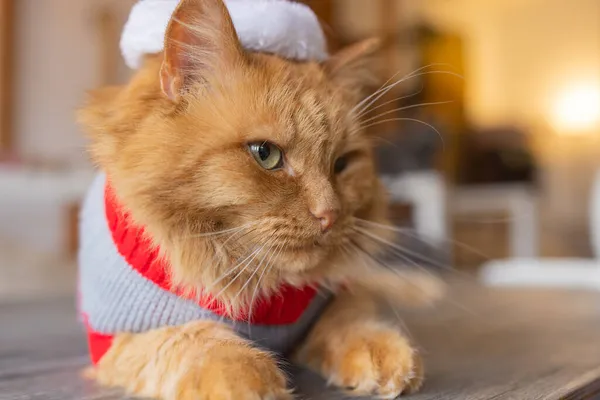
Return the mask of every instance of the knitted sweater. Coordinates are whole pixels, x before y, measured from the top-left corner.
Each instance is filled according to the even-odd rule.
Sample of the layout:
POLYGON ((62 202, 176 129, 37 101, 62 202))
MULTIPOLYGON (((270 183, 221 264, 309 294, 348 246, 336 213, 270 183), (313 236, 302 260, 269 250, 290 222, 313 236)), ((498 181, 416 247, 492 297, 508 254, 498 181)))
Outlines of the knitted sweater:
POLYGON ((139 333, 165 326, 175 326, 198 320, 212 320, 228 324, 241 335, 270 350, 284 354, 290 351, 306 333, 328 302, 329 296, 318 293, 311 287, 299 289, 285 286, 274 297, 260 300, 254 308, 251 317, 244 313, 236 319, 229 315, 223 306, 209 296, 198 298, 187 297, 171 288, 168 272, 168 265, 159 255, 158 249, 152 247, 145 237, 143 228, 134 226, 109 187, 103 174, 99 174, 90 188, 83 207, 80 222, 79 280, 79 308, 88 332, 88 340, 92 362, 97 363, 110 347, 113 336, 121 332, 139 333))

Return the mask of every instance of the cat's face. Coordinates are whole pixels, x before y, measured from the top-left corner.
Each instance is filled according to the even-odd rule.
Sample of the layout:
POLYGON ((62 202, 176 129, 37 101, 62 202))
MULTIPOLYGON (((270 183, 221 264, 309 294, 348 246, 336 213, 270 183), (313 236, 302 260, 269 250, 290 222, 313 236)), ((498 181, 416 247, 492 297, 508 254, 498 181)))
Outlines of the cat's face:
POLYGON ((178 154, 175 162, 165 165, 164 184, 156 184, 156 196, 168 199, 174 213, 188 210, 188 217, 193 221, 196 210, 202 210, 202 226, 218 231, 240 228, 239 232, 231 231, 216 240, 228 240, 228 252, 240 258, 264 246, 274 254, 273 266, 297 270, 314 267, 335 248, 349 244, 353 236, 354 216, 365 218, 374 212, 374 196, 381 196, 374 170, 370 141, 359 129, 351 113, 354 104, 344 98, 340 88, 331 81, 317 64, 291 64, 270 56, 253 56, 253 63, 228 76, 227 82, 213 82, 205 95, 187 94, 183 96, 187 105, 185 111, 174 115, 171 130, 160 134, 167 137, 162 150, 167 155, 178 154))
POLYGON ((371 51, 372 43, 365 42, 335 56, 325 64, 292 62, 268 55, 244 53, 236 38, 229 18, 220 0, 183 0, 168 29, 165 54, 148 60, 146 66, 125 89, 108 89, 96 95, 95 102, 82 113, 83 122, 93 134, 92 154, 106 171, 119 197, 138 222, 146 226, 156 242, 161 245, 172 262, 176 282, 205 286, 236 268, 244 274, 265 275, 265 280, 290 279, 317 269, 327 270, 328 261, 342 254, 353 254, 357 245, 367 248, 370 244, 356 230, 354 217, 380 222, 385 220, 385 200, 375 172, 370 139, 361 130, 353 110, 358 103, 363 69, 359 60, 371 51))

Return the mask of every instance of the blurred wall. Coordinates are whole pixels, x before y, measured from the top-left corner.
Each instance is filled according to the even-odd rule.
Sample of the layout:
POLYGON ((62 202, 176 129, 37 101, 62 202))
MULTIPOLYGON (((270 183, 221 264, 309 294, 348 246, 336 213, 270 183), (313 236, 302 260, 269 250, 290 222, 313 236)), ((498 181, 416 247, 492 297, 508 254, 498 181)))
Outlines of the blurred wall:
POLYGON ((469 112, 473 121, 481 125, 510 122, 523 123, 537 123, 548 118, 554 98, 565 85, 582 81, 600 85, 600 0, 426 0, 419 3, 425 16, 433 22, 464 34, 467 48, 468 64, 469 112))
POLYGON ((535 150, 541 164, 543 229, 547 232, 555 231, 564 241, 575 240, 573 246, 586 253, 590 244, 584 239, 589 229, 589 211, 590 185, 596 169, 600 168, 599 148, 600 126, 588 136, 578 136, 566 131, 557 130, 552 123, 554 115, 553 107, 562 91, 576 85, 600 88, 600 0, 426 0, 421 2, 423 15, 435 23, 464 34, 467 59, 467 108, 471 121, 480 127, 511 123, 526 127, 532 135, 535 150))
MULTIPOLYGON (((396 31, 398 38, 394 41, 397 48, 386 55, 385 68, 381 71, 384 82, 398 71, 397 77, 404 76, 419 67, 416 50, 412 38, 406 36, 405 32, 414 26, 419 20, 421 12, 420 0, 416 1, 411 0, 403 1, 393 0, 389 6, 385 7, 383 0, 334 0, 335 14, 335 35, 342 37, 348 41, 356 41, 369 37, 378 37, 390 40, 389 36, 393 32, 386 32, 385 21, 387 17, 388 8, 391 7, 397 21, 396 31)), ((401 86, 410 87, 417 84, 409 81, 401 86)))
MULTIPOLYGON (((113 11, 119 31, 127 15, 132 0, 15 0, 18 19, 15 24, 16 51, 16 71, 14 117, 16 150, 26 158, 88 166, 87 158, 84 148, 85 140, 75 122, 75 109, 81 105, 86 90, 102 84, 101 53, 103 37, 98 22, 99 10, 108 7, 113 11)), ((0 254, 18 244, 30 251, 53 254, 66 248, 64 234, 67 230, 66 203, 54 199, 53 193, 48 192, 46 196, 37 196, 21 201, 20 197, 0 196, 0 254)), ((15 188, 16 193, 27 193, 27 185, 43 185, 39 180, 33 182, 20 178, 21 185, 15 188)), ((119 79, 124 79, 129 72, 121 66, 117 72, 119 79)), ((113 43, 114 52, 118 54, 118 43, 113 43)))
MULTIPOLYGON (((600 84, 600 1, 596 0, 409 0, 397 0, 396 8, 399 32, 423 19, 438 27, 461 34, 465 42, 468 95, 469 99, 468 110, 470 118, 478 125, 491 125, 508 122, 529 123, 547 118, 551 108, 550 99, 573 80, 583 80, 600 84)), ((336 26, 344 37, 354 38, 381 34, 381 17, 383 0, 336 0, 336 26)), ((402 70, 412 66, 411 53, 398 49, 398 68, 402 70)))
MULTIPOLYGON (((400 1, 397 9, 399 26, 407 26, 424 16, 433 23, 463 34, 465 38, 468 74, 468 111, 473 121, 481 126, 508 121, 527 123, 546 118, 550 107, 548 100, 574 77, 600 83, 600 2, 596 0, 431 0, 413 1, 400 1)), ((100 34, 93 13, 103 6, 110 6, 122 22, 133 0, 18 0, 17 38, 16 127, 17 148, 26 155, 43 153, 50 157, 82 159, 81 149, 84 142, 73 120, 73 111, 82 101, 84 90, 100 84, 100 34)), ((378 34, 382 2, 367 0, 337 0, 337 25, 345 36, 358 37, 378 34)), ((409 71, 415 65, 410 52, 399 51, 397 69, 409 71)))
MULTIPOLYGON (((584 140, 575 143, 567 136, 554 135, 546 123, 554 97, 565 86, 583 81, 592 85, 600 83, 600 0, 431 0, 398 0, 396 9, 399 28, 410 26, 423 17, 437 25, 462 34, 465 40, 467 91, 467 108, 471 121, 481 126, 510 122, 534 127, 539 138, 545 188, 544 201, 553 224, 559 228, 579 232, 587 229, 587 201, 591 176, 599 161, 594 147, 584 140)), ((101 84, 100 58, 101 36, 95 16, 101 7, 110 7, 119 21, 123 22, 133 0, 17 0, 17 57, 15 134, 17 149, 24 154, 85 163, 84 140, 74 121, 74 110, 81 102, 85 90, 101 84)), ((357 38, 381 33, 382 0, 336 0, 336 25, 345 37, 357 38)), ((416 65, 409 43, 404 43, 399 50, 395 69, 409 73, 416 65)))
POLYGON ((97 22, 97 11, 102 7, 111 7, 115 12, 116 18, 124 20, 132 0, 17 0, 16 47, 17 67, 15 89, 15 134, 17 151, 26 156, 42 156, 46 159, 60 159, 82 164, 86 159, 83 149, 84 140, 74 121, 74 111, 82 102, 84 91, 100 84, 100 42, 102 38, 97 22))
MULTIPOLYGON (((423 19, 436 26, 461 35, 464 41, 466 90, 466 109, 470 122, 479 127, 512 124, 526 128, 531 135, 534 148, 540 162, 542 186, 541 203, 544 231, 555 231, 557 235, 578 241, 574 246, 586 248, 590 245, 583 239, 589 228, 589 210, 590 184, 595 170, 600 168, 599 149, 600 126, 591 135, 578 137, 556 129, 552 123, 554 115, 553 106, 562 92, 573 85, 600 86, 600 0, 402 0, 396 9, 400 30, 423 19)), ((362 0, 337 0, 339 30, 347 37, 356 38, 380 33, 382 1, 362 0)), ((409 46, 399 49, 396 68, 405 74, 417 67, 409 46)))

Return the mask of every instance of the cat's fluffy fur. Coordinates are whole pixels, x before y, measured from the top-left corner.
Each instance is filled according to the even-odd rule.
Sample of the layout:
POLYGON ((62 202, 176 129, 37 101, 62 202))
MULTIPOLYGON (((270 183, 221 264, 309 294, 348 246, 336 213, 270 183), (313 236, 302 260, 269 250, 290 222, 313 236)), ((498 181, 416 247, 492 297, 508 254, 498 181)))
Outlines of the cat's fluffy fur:
MULTIPOLYGON (((352 110, 359 101, 367 75, 364 60, 376 48, 373 41, 363 42, 339 53, 323 64, 290 62, 272 55, 244 52, 238 40, 222 0, 182 0, 168 28, 164 54, 150 57, 128 85, 93 91, 79 119, 92 138, 91 156, 108 175, 112 186, 136 223, 144 227, 169 261, 174 284, 194 292, 209 289, 234 312, 249 305, 257 292, 263 295, 274 293, 282 282, 300 286, 307 283, 344 284, 355 294, 340 295, 316 326, 297 356, 332 381, 359 394, 373 393, 390 398, 421 385, 420 360, 400 331, 376 316, 366 293, 379 291, 413 299, 438 293, 434 282, 426 293, 388 273, 381 279, 359 259, 359 254, 373 254, 379 247, 373 239, 357 231, 355 217, 386 225, 386 199, 374 169, 370 138, 361 131, 352 110), (285 152, 285 167, 272 173, 261 168, 247 151, 248 142, 267 141, 277 144, 285 152), (222 278, 239 258, 266 244, 259 258, 270 256, 272 268, 222 278), (323 235, 317 215, 322 210, 334 210, 338 220, 329 232, 323 235), (338 175, 332 170, 337 157, 348 156, 348 167, 338 175), (207 234, 242 227, 233 235, 207 234)), ((102 383, 124 387, 137 394, 168 399, 288 399, 284 378, 271 357, 236 336, 227 327, 211 322, 200 322, 136 335, 121 335, 93 373, 102 383)), ((373 225, 360 229, 385 239, 390 231, 373 225)))

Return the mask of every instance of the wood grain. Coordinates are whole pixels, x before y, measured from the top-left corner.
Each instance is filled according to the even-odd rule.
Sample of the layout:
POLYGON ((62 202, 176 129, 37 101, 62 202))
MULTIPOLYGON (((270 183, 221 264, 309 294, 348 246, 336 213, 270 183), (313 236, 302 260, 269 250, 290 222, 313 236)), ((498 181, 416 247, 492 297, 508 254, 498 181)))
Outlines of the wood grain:
MULTIPOLYGON (((454 288, 448 301, 435 310, 403 313, 404 322, 422 350, 428 365, 428 379, 422 393, 409 398, 416 400, 468 399, 473 400, 492 399, 496 400, 561 399, 574 400, 600 398, 600 293, 538 290, 492 290, 461 284, 454 288)), ((72 299, 62 299, 37 303, 0 305, 0 400, 38 400, 114 400, 122 398, 118 391, 101 389, 79 377, 79 372, 87 363, 85 341, 76 319, 72 299)), ((342 400, 343 396, 331 390, 326 390, 320 379, 308 371, 291 369, 304 399, 322 400, 329 399, 342 400)))

